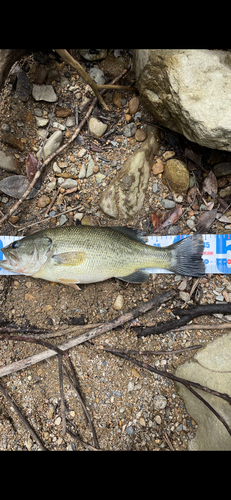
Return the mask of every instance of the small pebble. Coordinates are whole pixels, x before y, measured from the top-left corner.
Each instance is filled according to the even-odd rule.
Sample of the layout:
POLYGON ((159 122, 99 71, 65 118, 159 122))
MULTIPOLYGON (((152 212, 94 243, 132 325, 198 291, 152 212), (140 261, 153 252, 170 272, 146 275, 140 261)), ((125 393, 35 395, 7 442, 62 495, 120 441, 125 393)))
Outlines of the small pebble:
POLYGON ((134 434, 134 430, 133 427, 129 427, 127 428, 126 429, 126 433, 130 436, 134 434))
POLYGON ((61 419, 59 416, 55 421, 55 425, 58 426, 61 424, 61 419))
POLYGON ((39 208, 44 208, 48 206, 51 202, 51 200, 49 196, 45 195, 44 195, 40 198, 39 199, 37 204, 39 208))
POLYGON ((118 296, 114 304, 113 308, 118 311, 122 310, 124 305, 124 299, 122 295, 118 295, 118 296))
POLYGON ((131 115, 133 115, 137 113, 140 103, 139 98, 135 96, 135 97, 132 98, 129 102, 129 110, 131 115))
POLYGON ((158 425, 162 425, 161 424, 162 421, 160 416, 156 416, 154 420, 155 420, 155 421, 158 425))
POLYGON ((176 206, 175 202, 171 200, 166 199, 162 201, 162 205, 165 209, 169 210, 175 208, 176 206))

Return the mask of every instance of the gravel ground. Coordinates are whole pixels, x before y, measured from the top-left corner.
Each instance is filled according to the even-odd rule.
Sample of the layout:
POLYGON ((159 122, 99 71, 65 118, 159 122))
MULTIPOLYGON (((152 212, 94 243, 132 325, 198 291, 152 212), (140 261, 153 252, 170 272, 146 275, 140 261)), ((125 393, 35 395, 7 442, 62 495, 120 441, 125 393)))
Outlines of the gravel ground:
MULTIPOLYGON (((186 411, 183 403, 176 393, 174 384, 166 379, 137 368, 123 360, 96 349, 101 345, 108 347, 139 350, 168 351, 202 345, 220 336, 222 332, 203 330, 174 332, 156 337, 138 339, 131 325, 128 324, 94 341, 95 349, 82 345, 70 351, 84 400, 95 427, 101 450, 119 450, 182 451, 187 450, 188 441, 193 438, 197 427, 186 411)), ((105 225, 108 221, 99 208, 99 200, 102 193, 126 160, 140 145, 135 138, 126 138, 123 134, 131 94, 123 93, 122 109, 113 103, 114 93, 109 91, 106 98, 111 114, 105 115, 100 108, 94 113, 107 119, 110 127, 116 130, 106 140, 98 141, 88 136, 87 126, 81 133, 81 137, 46 170, 38 197, 24 203, 15 219, 1 227, 1 233, 20 235, 46 227, 54 227, 60 224, 59 214, 69 211, 62 218, 61 223, 72 224, 83 217, 85 223, 105 225), (40 200, 43 194, 52 198, 59 185, 57 174, 60 170, 78 178, 78 190, 70 193, 62 187, 48 222, 35 225, 43 218, 46 207, 42 208, 40 200), (89 178, 79 179, 78 175, 84 162, 89 162, 87 155, 91 155, 95 168, 93 175, 89 178), (96 177, 99 172, 104 176, 99 184, 96 177), (50 192, 50 183, 56 182, 56 188, 50 192), (17 230, 25 226, 23 233, 17 230)), ((83 286, 80 292, 74 291, 70 288, 18 276, 0 278, 0 302, 2 320, 19 326, 34 326, 54 331, 77 322, 95 324, 108 321, 161 293, 173 287, 181 293, 190 292, 196 280, 160 274, 142 285, 128 285, 114 279, 107 282, 83 286), (118 312, 113 307, 119 294, 123 297, 122 309, 118 312)), ((1 382, 18 406, 48 450, 71 451, 86 449, 71 437, 62 435, 58 366, 57 358, 53 358, 22 371, 3 378, 1 382)), ((41 129, 37 128, 36 114, 48 119, 54 105, 43 102, 35 102, 31 96, 27 103, 19 102, 9 80, 2 93, 0 125, 8 124, 11 132, 23 140, 24 152, 19 152, 1 143, 1 149, 17 158, 24 174, 26 157, 29 152, 35 154, 41 146, 41 129)), ((7 401, 0 394, 0 450, 39 450, 37 446, 7 401)), ((63 101, 62 106, 69 106, 74 117, 76 101, 80 109, 92 95, 91 89, 86 87, 75 72, 61 63, 51 59, 49 67, 59 73, 59 81, 52 82, 55 91, 63 101)), ((162 183, 162 175, 151 176, 143 211, 128 225, 142 229, 149 235, 152 231, 151 212, 160 210, 164 213, 162 202, 167 198, 173 200, 171 193, 162 183)), ((93 445, 92 435, 74 391, 64 376, 64 386, 68 425, 85 442, 93 445)), ((199 281, 196 298, 203 304, 230 299, 231 288, 229 278, 224 276, 209 276, 199 281)), ((42 347, 6 340, 0 343, 0 367, 4 366, 41 351, 42 347)), ((172 371, 194 355, 194 350, 185 353, 145 357, 147 361, 162 370, 172 371)), ((180 296, 171 303, 138 318, 141 325, 148 325, 170 319, 173 307, 185 304, 180 296)), ((189 234, 190 230, 187 224, 189 217, 199 215, 189 208, 178 225, 178 233, 189 234)), ((1 196, 0 210, 5 213, 14 202, 10 197, 1 196)), ((64 135, 69 138, 74 129, 65 126, 66 119, 57 118, 58 123, 65 127, 64 135)), ((27 63, 30 77, 39 65, 29 57, 27 63)), ((172 149, 170 144, 163 140, 159 157, 172 149)), ((139 111, 143 120, 152 120, 140 104, 139 111)), ((74 334, 54 340, 58 344, 76 335, 74 334)), ((138 128, 144 125, 139 115, 136 122, 138 128)), ((123 220, 117 220, 115 225, 124 224, 123 220)), ((219 321, 207 318, 207 323, 219 321)), ((2 172, 1 179, 9 175, 2 172)))

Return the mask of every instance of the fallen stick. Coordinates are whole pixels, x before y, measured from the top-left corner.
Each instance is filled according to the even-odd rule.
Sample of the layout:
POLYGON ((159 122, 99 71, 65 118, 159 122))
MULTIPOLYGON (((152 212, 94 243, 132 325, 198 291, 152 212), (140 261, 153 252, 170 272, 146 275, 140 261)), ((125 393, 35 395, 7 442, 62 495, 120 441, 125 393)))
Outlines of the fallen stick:
POLYGON ((8 393, 0 383, 0 391, 3 395, 8 401, 14 410, 17 414, 19 418, 23 423, 25 427, 26 427, 30 434, 37 444, 42 451, 47 451, 38 437, 32 428, 29 423, 22 414, 21 412, 14 401, 13 400, 8 393))
POLYGON ((195 318, 202 316, 208 315, 219 314, 231 314, 231 304, 212 304, 208 305, 204 305, 196 307, 189 308, 185 310, 179 309, 173 311, 175 315, 180 316, 180 319, 173 320, 156 326, 145 329, 139 329, 138 333, 138 337, 146 337, 152 335, 156 335, 165 334, 171 331, 177 330, 181 327, 186 325, 195 318))
POLYGON ((156 307, 165 303, 174 298, 177 293, 173 290, 160 295, 125 314, 107 323, 101 325, 79 336, 74 338, 69 341, 54 347, 56 351, 49 349, 43 352, 20 361, 16 362, 4 367, 0 368, 0 378, 5 376, 27 368, 35 364, 53 357, 57 355, 57 350, 66 351, 111 331, 119 327, 156 307))

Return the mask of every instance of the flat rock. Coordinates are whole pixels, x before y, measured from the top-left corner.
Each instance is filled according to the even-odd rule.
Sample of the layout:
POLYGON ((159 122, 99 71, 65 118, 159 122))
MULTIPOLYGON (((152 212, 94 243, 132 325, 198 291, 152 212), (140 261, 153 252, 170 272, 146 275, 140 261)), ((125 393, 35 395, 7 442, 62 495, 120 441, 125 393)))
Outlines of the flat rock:
MULTIPOLYGON (((43 154, 42 155, 42 159, 45 160, 58 149, 61 145, 63 137, 63 135, 61 131, 56 131, 48 140, 44 148, 43 154)), ((39 159, 41 150, 40 150, 37 155, 37 159, 38 157, 39 159)))
POLYGON ((90 133, 93 137, 100 138, 106 133, 107 129, 107 125, 103 123, 99 120, 97 118, 93 118, 93 116, 89 121, 89 129, 90 133))
POLYGON ((0 151, 0 168, 4 170, 5 171, 14 173, 19 174, 21 169, 20 164, 15 158, 11 156, 7 156, 3 151, 0 151))
POLYGON ((32 93, 33 97, 36 101, 43 101, 51 103, 57 102, 58 100, 58 98, 52 86, 50 85, 33 85, 33 89, 32 93))
POLYGON ((230 133, 231 127, 231 116, 230 112, 231 102, 231 53, 226 51, 203 49, 135 49, 135 56, 136 80, 140 96, 143 103, 158 123, 172 130, 182 134, 188 139, 208 148, 231 151, 230 133))
POLYGON ((62 184, 62 188, 65 189, 72 189, 78 187, 78 182, 76 180, 72 179, 66 179, 62 184))
MULTIPOLYGON (((227 394, 231 397, 231 372, 230 368, 231 364, 231 334, 224 335, 213 342, 208 344, 205 348, 199 351, 192 360, 177 368, 175 374, 180 377, 193 381, 216 391, 227 394)), ((189 450, 194 451, 231 451, 231 438, 228 432, 222 424, 208 408, 183 386, 176 384, 178 392, 184 400, 187 410, 190 415, 197 423, 199 427, 195 438, 189 442, 189 450)), ((197 391, 225 420, 230 427, 231 425, 231 416, 230 405, 225 401, 219 398, 201 391, 197 391)))
POLYGON ((154 128, 150 128, 148 131, 148 137, 142 147, 132 155, 103 194, 100 201, 100 207, 106 215, 117 219, 119 215, 125 219, 132 219, 141 209, 143 205, 148 185, 154 155, 158 153, 160 145, 158 141, 158 131, 154 128))
POLYGON ((231 162, 225 162, 218 164, 214 167, 213 172, 217 178, 217 179, 222 177, 229 176, 231 175, 231 162))

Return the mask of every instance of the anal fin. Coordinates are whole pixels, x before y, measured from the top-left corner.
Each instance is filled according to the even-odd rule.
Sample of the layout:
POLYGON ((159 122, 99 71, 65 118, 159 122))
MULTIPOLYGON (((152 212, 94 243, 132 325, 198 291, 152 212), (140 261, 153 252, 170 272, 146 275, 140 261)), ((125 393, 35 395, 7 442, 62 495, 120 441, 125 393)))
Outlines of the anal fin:
POLYGON ((117 276, 117 278, 125 282, 137 284, 145 283, 149 280, 150 274, 144 271, 139 270, 127 276, 123 277, 117 276))

